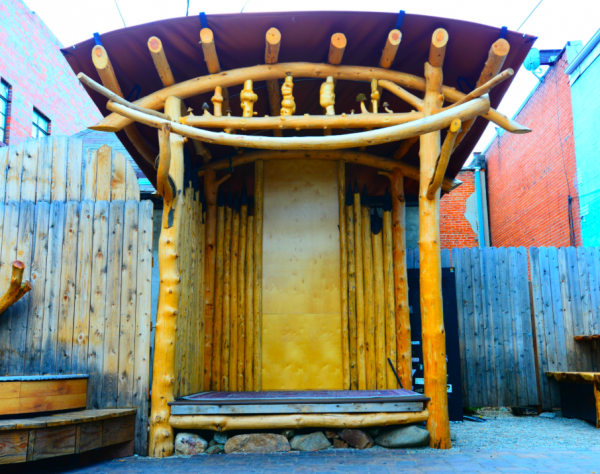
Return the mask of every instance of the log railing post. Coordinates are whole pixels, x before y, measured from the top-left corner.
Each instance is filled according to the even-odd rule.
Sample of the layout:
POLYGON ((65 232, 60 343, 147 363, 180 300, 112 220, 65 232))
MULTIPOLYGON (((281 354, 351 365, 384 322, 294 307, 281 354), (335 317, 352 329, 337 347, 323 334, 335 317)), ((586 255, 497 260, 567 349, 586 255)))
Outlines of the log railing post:
MULTIPOLYGON (((430 434, 430 447, 448 450, 451 446, 448 411, 446 347, 445 332, 443 317, 441 275, 441 260, 439 230, 439 208, 440 190, 436 192, 433 199, 427 199, 427 190, 435 172, 435 165, 440 152, 440 130, 420 136, 420 167, 421 171, 419 193, 419 244, 420 290, 424 376, 424 394, 431 399, 428 405, 430 416, 427 422, 427 428, 430 434)), ((435 57, 437 67, 432 66, 429 62, 425 63, 426 90, 424 100, 424 112, 427 117, 441 107, 443 99, 442 90, 443 73, 441 68, 443 57, 435 40, 441 36, 437 29, 432 42, 432 53, 429 58, 435 57)))
POLYGON ((343 386, 345 390, 350 390, 350 351, 349 328, 349 322, 348 317, 349 313, 348 302, 348 255, 346 233, 346 217, 345 213, 346 209, 345 200, 345 162, 341 159, 338 163, 338 194, 339 216, 340 246, 341 286, 342 327, 342 357, 343 379, 343 386))
POLYGON ((263 196, 264 174, 264 165, 262 160, 255 161, 255 180, 254 203, 254 311, 254 391, 262 391, 262 284, 263 218, 263 196))
MULTIPOLYGON (((168 403, 174 400, 175 366, 175 349, 177 325, 177 319, 180 308, 181 282, 179 263, 181 229, 184 207, 182 193, 184 180, 184 138, 171 133, 170 140, 171 152, 170 175, 178 191, 171 201, 165 201, 159 247, 159 273, 160 277, 159 300, 155 331, 155 344, 151 406, 150 441, 149 453, 151 457, 164 457, 172 455, 174 448, 174 432, 169 423, 170 409, 168 403)), ((173 117, 180 117, 181 101, 176 97, 168 97, 165 104, 165 110, 173 117)))

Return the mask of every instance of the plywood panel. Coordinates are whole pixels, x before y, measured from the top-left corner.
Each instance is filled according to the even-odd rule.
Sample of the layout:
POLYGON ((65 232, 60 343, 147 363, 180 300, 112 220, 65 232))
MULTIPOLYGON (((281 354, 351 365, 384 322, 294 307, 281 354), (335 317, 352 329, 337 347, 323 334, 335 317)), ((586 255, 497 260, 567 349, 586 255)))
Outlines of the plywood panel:
POLYGON ((268 161, 264 166, 263 294, 262 339, 262 390, 343 389, 342 369, 341 330, 339 217, 337 189, 337 164, 333 162, 295 161, 268 161))
POLYGON ((341 313, 340 292, 339 218, 337 195, 337 166, 336 162, 291 160, 265 162, 264 170, 263 289, 263 314, 272 313, 341 313))

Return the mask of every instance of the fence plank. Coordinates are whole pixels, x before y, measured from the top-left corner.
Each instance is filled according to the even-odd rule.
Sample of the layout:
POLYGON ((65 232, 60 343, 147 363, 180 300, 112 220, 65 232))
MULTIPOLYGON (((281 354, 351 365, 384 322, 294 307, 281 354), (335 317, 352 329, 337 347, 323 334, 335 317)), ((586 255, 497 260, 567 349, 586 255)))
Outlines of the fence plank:
POLYGON ((502 247, 497 249, 498 271, 498 279, 500 295, 500 304, 501 318, 503 322, 502 329, 502 341, 504 362, 506 373, 511 375, 505 379, 505 392, 506 402, 508 406, 514 406, 518 405, 517 398, 517 387, 515 374, 516 370, 514 351, 514 345, 512 329, 511 312, 510 278, 508 252, 507 249, 502 247))
POLYGON ((506 383, 507 376, 513 376, 507 374, 505 365, 503 329, 505 322, 502 317, 501 293, 499 280, 498 263, 498 250, 494 248, 489 248, 486 254, 488 269, 489 283, 488 287, 491 294, 491 306, 494 342, 494 354, 496 370, 496 377, 497 397, 499 406, 507 406, 508 396, 507 398, 506 383))
MULTIPOLYGON (((585 248, 581 247, 576 248, 577 268, 577 273, 575 277, 579 286, 581 314, 580 322, 581 326, 581 334, 592 334, 591 330, 593 317, 591 303, 591 292, 589 286, 589 276, 586 261, 585 248)), ((593 352, 593 348, 588 345, 586 356, 588 360, 587 362, 592 369, 593 370, 597 370, 595 357, 592 357, 593 352)))
POLYGON ((471 256, 472 282, 474 318, 474 333, 478 362, 477 382, 480 395, 479 402, 479 406, 486 406, 486 400, 488 397, 488 369, 486 357, 485 317, 485 315, 482 298, 481 263, 479 248, 471 248, 470 251, 471 256))
MULTIPOLYGON (((31 292, 13 304, 12 308, 11 335, 11 349, 9 369, 9 374, 14 375, 22 375, 24 371, 28 321, 28 310, 31 296, 31 292)), ((25 266, 23 274, 23 281, 31 281, 31 269, 32 251, 34 243, 35 213, 35 206, 33 202, 21 202, 20 206, 17 243, 17 259, 23 262, 25 266)))
POLYGON ((442 268, 449 268, 452 266, 451 263, 451 259, 450 250, 448 249, 442 249, 441 252, 441 264, 442 268))
POLYGON ((482 399, 481 386, 478 382, 478 374, 480 373, 479 364, 479 360, 477 348, 475 318, 474 312, 473 291, 472 265, 471 258, 471 249, 463 249, 463 274, 464 278, 462 287, 463 291, 463 299, 465 302, 465 324, 467 343, 466 343, 468 358, 467 370, 469 386, 470 390, 469 395, 469 400, 472 406, 479 406, 482 399))
POLYGON ((75 284, 77 265, 77 238, 79 223, 79 210, 80 202, 70 201, 65 204, 65 227, 63 241, 63 259, 60 280, 60 300, 58 322, 57 371, 61 374, 71 373, 72 359, 75 298, 75 284))
POLYGON ((22 165, 24 150, 24 144, 8 147, 8 156, 6 184, 6 195, 5 202, 18 202, 20 199, 21 181, 23 168, 22 165))
POLYGON ((600 279, 597 277, 599 265, 595 250, 594 248, 586 248, 586 257, 588 273, 590 283, 589 286, 591 292, 592 310, 592 314, 593 316, 591 329, 593 334, 598 334, 600 330, 600 292, 599 283, 600 279))
POLYGON ((79 201, 81 197, 82 164, 83 145, 83 141, 79 139, 70 137, 68 143, 68 148, 66 186, 66 199, 70 201, 79 201))
MULTIPOLYGON (((496 267, 492 265, 492 257, 493 249, 489 248, 480 248, 480 256, 482 272, 482 296, 485 313, 486 370, 487 374, 488 397, 486 406, 498 406, 498 379, 501 375, 500 368, 496 359, 496 351, 499 346, 498 341, 498 329, 496 322, 498 318, 494 318, 494 311, 495 297, 493 281, 496 271, 496 267)), ((501 365, 503 370, 504 361, 502 356, 501 365)))
POLYGON ((98 150, 87 149, 87 155, 82 158, 82 183, 81 196, 83 200, 92 201, 96 201, 97 162, 98 150))
MULTIPOLYGON (((0 256, 0 288, 7 288, 10 282, 12 270, 12 262, 17 258, 17 240, 18 236, 19 202, 6 202, 4 216, 2 237, 2 248, 0 256)), ((0 318, 0 374, 9 374, 10 356, 12 350, 11 343, 12 319, 13 307, 9 307, 0 318)))
POLYGON ((104 343, 107 285, 107 272, 109 229, 109 203, 105 201, 95 202, 94 208, 93 227, 92 260, 90 307, 90 319, 89 342, 87 368, 89 375, 87 405, 87 409, 97 409, 101 407, 103 386, 102 379, 104 356, 104 343))
POLYGON ((60 304, 60 278, 61 274, 63 241, 65 213, 65 203, 58 201, 51 202, 48 244, 48 252, 46 272, 46 284, 44 300, 44 314, 41 359, 41 374, 56 374, 56 357, 58 342, 58 316, 60 304))
POLYGON ((66 201, 66 179, 67 161, 68 141, 68 137, 64 136, 58 136, 54 137, 52 157, 52 182, 51 186, 52 192, 52 201, 66 201))
POLYGON ((521 312, 520 317, 522 323, 523 355, 524 370, 526 383, 526 390, 523 395, 528 401, 527 405, 534 406, 539 404, 538 396, 534 354, 533 333, 528 276, 528 271, 527 250, 523 247, 516 248, 517 256, 517 269, 518 279, 517 281, 521 312))
MULTIPOLYGON (((584 315, 583 302, 583 298, 580 289, 577 249, 574 247, 567 247, 568 278, 570 287, 572 311, 572 316, 573 334, 578 335, 585 334, 583 319, 584 315)), ((579 365, 577 369, 580 371, 590 370, 593 363, 591 357, 590 348, 590 344, 580 344, 574 343, 579 365)))
MULTIPOLYGON (((138 426, 136 430, 135 447, 136 454, 145 453, 147 449, 147 433, 148 411, 150 356, 150 338, 152 275, 153 241, 152 237, 153 231, 153 205, 151 201, 144 201, 139 203, 139 224, 137 266, 137 303, 135 319, 136 329, 134 379, 133 406, 138 408, 136 418, 138 426)), ((203 348, 201 340, 197 343, 203 348)))
POLYGON ((573 317, 571 295, 568 278, 567 249, 562 247, 557 249, 558 274, 559 279, 561 306, 563 311, 564 346, 561 346, 565 349, 567 366, 569 369, 573 369, 579 365, 576 359, 574 344, 575 345, 572 322, 573 317))
POLYGON ((126 179, 125 200, 133 200, 140 201, 140 189, 138 180, 134 170, 132 166, 127 162, 126 171, 126 179))
POLYGON ((119 152, 115 152, 113 157, 111 183, 111 201, 118 200, 125 200, 126 163, 126 160, 123 154, 119 152))
POLYGON ((565 307, 562 299, 561 290, 561 276, 558 261, 558 250, 554 247, 548 247, 548 253, 550 276, 550 286, 552 294, 553 308, 553 317, 555 342, 555 346, 558 350, 556 361, 557 363, 557 371, 568 371, 568 361, 566 353, 563 348, 565 348, 565 326, 564 319, 565 307))
POLYGON ((464 304, 463 293, 463 280, 462 249, 452 249, 452 259, 454 263, 456 288, 458 325, 459 331, 459 343, 461 370, 461 379, 463 399, 463 407, 471 407, 469 397, 469 389, 467 373, 467 352, 466 345, 464 304))
POLYGON ((22 172, 20 200, 22 201, 27 201, 36 202, 37 175, 38 159, 42 142, 41 140, 29 140, 24 143, 24 149, 22 163, 23 170, 22 172))
POLYGON ((120 295, 120 321, 118 375, 118 397, 117 406, 123 407, 131 406, 133 402, 134 378, 135 337, 137 285, 138 228, 139 224, 138 205, 136 201, 125 202, 124 215, 122 257, 120 295))
POLYGON ((490 323, 491 315, 488 314, 488 308, 486 304, 487 295, 485 284, 486 275, 483 248, 473 248, 472 251, 475 256, 474 283, 474 287, 476 292, 476 303, 475 307, 478 314, 478 318, 480 331, 480 344, 478 347, 482 361, 482 369, 483 369, 481 381, 484 385, 482 385, 483 403, 484 406, 494 406, 492 401, 495 397, 497 404, 497 396, 495 382, 495 374, 493 344, 493 327, 490 323), (480 309, 477 309, 478 304, 480 309))
POLYGON ((112 149, 106 145, 102 145, 97 151, 96 156, 96 201, 111 201, 111 188, 112 166, 112 149))
POLYGON ((51 202, 52 190, 52 159, 54 147, 54 137, 49 136, 44 138, 40 139, 39 151, 37 169, 37 177, 36 202, 51 202))
POLYGON ((35 238, 33 260, 31 267, 31 280, 32 287, 28 312, 28 322, 27 341, 24 374, 36 374, 40 373, 42 339, 43 335, 44 301, 46 282, 46 269, 49 241, 50 203, 41 201, 35 205, 35 238))
POLYGON ((6 179, 8 164, 8 157, 9 147, 0 147, 0 203, 5 203, 6 187, 6 179))
POLYGON ((123 233, 124 209, 124 201, 114 201, 110 203, 109 224, 107 281, 105 329, 104 336, 104 348, 102 406, 106 408, 116 407, 118 394, 117 382, 118 376, 120 300, 123 233))
POLYGON ((77 261, 75 295, 75 305, 72 358, 72 373, 87 373, 87 359, 89 339, 90 319, 90 290, 92 266, 92 252, 94 205, 93 201, 81 201, 79 224, 77 235, 77 261))

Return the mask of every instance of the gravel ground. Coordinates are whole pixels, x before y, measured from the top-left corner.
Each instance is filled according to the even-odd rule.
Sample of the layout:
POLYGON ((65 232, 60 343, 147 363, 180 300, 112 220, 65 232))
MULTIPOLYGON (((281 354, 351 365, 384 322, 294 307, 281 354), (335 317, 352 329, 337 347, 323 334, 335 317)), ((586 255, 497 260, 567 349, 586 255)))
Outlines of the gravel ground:
POLYGON ((470 449, 489 450, 538 449, 597 447, 600 443, 600 432, 593 425, 581 420, 571 419, 561 417, 547 418, 536 416, 515 416, 509 411, 493 409, 479 410, 479 414, 489 421, 482 423, 466 421, 451 424, 451 431, 456 434, 457 440, 452 444, 456 450, 470 449))

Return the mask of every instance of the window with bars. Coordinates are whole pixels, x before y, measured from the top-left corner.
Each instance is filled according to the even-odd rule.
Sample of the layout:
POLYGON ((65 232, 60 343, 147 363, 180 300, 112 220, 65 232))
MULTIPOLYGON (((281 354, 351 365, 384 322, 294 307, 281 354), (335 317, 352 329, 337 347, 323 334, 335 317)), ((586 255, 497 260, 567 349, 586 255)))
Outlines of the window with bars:
POLYGON ((38 110, 34 107, 33 113, 32 132, 31 134, 32 138, 37 138, 46 136, 50 135, 50 120, 46 117, 38 110))
POLYGON ((8 133, 7 128, 8 124, 9 104, 10 85, 3 80, 0 80, 0 143, 7 144, 8 140, 8 133))

